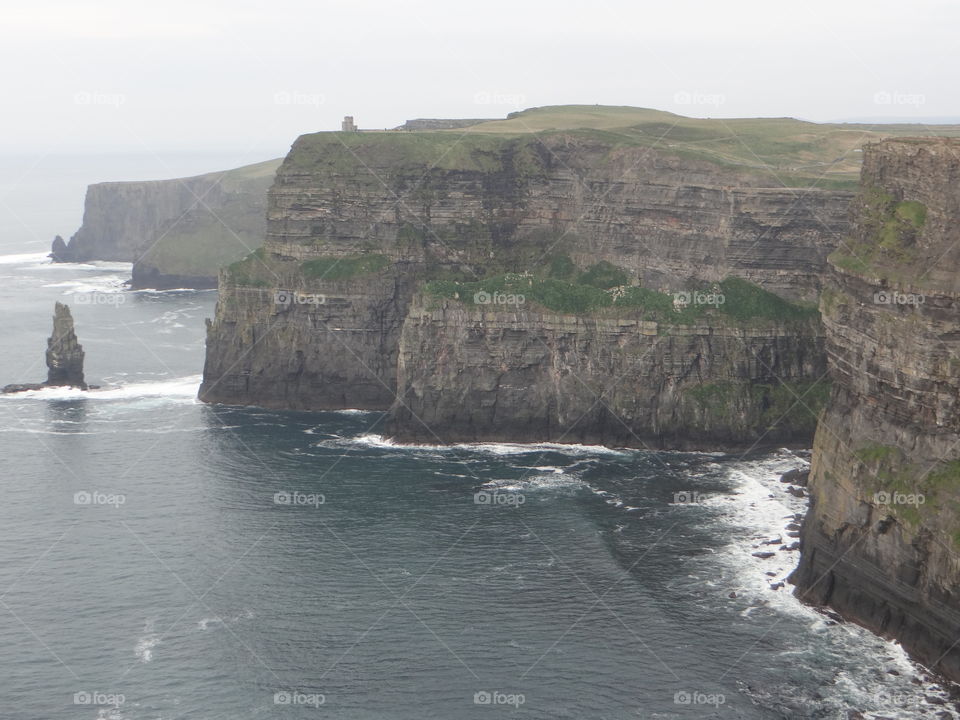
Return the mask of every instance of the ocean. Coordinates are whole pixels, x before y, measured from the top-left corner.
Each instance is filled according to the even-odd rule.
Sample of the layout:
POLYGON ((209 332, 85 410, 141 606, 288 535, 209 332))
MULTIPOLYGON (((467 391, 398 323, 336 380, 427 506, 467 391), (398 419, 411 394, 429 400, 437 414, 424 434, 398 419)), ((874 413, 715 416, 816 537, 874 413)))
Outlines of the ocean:
POLYGON ((809 465, 809 453, 781 449, 745 457, 715 453, 675 453, 552 444, 397 445, 381 435, 382 414, 353 411, 309 413, 200 405, 196 399, 203 364, 205 320, 214 313, 216 291, 129 291, 127 263, 52 266, 44 256, 52 236, 77 229, 85 182, 201 172, 222 167, 211 158, 171 158, 164 173, 134 157, 0 160, 0 299, 3 305, 0 384, 44 380, 44 351, 55 300, 71 304, 93 391, 52 389, 0 397, 0 688, 1 716, 21 719, 202 720, 259 718, 442 719, 509 717, 601 720, 651 718, 848 718, 853 709, 870 718, 958 717, 945 691, 894 644, 800 604, 782 584, 798 560, 789 528, 807 502, 786 492, 780 474, 809 465))

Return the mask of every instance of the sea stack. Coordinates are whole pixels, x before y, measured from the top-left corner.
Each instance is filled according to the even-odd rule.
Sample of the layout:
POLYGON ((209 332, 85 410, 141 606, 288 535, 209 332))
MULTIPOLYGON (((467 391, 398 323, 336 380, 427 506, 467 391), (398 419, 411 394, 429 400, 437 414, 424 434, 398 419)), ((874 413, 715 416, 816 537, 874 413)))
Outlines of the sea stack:
POLYGON ((56 235, 52 243, 50 257, 54 263, 63 263, 72 261, 72 255, 69 249, 68 245, 60 235, 56 235))
POLYGON ((48 341, 46 360, 48 371, 47 386, 68 386, 86 389, 83 370, 84 352, 76 336, 71 312, 67 305, 57 302, 55 306, 53 332, 48 341))

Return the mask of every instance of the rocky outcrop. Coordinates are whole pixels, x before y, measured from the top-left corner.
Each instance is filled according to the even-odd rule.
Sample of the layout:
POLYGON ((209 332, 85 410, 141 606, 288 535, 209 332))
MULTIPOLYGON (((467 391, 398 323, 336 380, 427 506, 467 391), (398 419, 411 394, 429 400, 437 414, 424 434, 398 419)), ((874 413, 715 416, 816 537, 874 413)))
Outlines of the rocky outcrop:
POLYGON ((215 287, 219 268, 242 257, 261 244, 265 230, 266 193, 280 160, 275 160, 232 170, 179 179, 137 182, 112 182, 89 185, 86 195, 83 224, 66 245, 60 237, 54 240, 51 255, 56 262, 118 261, 134 263, 132 283, 134 287, 215 287))
POLYGON ((745 302, 770 307, 816 298, 825 257, 847 225, 848 192, 769 187, 762 176, 693 157, 616 142, 592 133, 554 132, 525 136, 413 132, 409 133, 322 133, 298 138, 270 190, 265 247, 221 273, 218 311, 208 330, 208 350, 201 395, 205 401, 307 409, 346 408, 391 409, 389 426, 397 437, 419 437, 424 413, 445 438, 578 439, 626 444, 651 441, 659 446, 748 446, 756 442, 809 442, 813 425, 810 416, 771 429, 817 381, 823 369, 822 339, 815 321, 782 318, 730 304, 722 311, 674 317, 670 293, 715 289, 731 275, 747 280, 760 294, 745 302), (515 283, 514 273, 538 285, 520 314, 478 307, 450 287, 496 279, 515 283), (630 376, 605 408, 595 395, 620 372, 630 376), (588 306, 564 306, 571 299, 589 298, 588 306), (613 307, 618 292, 632 302, 613 307))
POLYGON ((65 241, 60 235, 56 235, 52 243, 50 256, 53 262, 60 263, 73 262, 73 257, 65 241))
POLYGON ((45 383, 18 384, 8 385, 2 388, 2 393, 10 393, 41 389, 45 387, 64 386, 75 387, 86 390, 88 387, 84 379, 84 352, 75 333, 72 315, 67 305, 57 302, 53 319, 53 331, 47 343, 46 360, 48 375, 45 383))
POLYGON ((846 617, 899 642, 918 659, 954 680, 960 680, 960 295, 960 141, 927 139, 886 141, 865 147, 860 195, 854 205, 856 220, 850 237, 832 257, 821 304, 833 390, 816 434, 809 484, 811 506, 803 529, 801 562, 793 578, 798 596, 807 602, 831 606, 846 617))
POLYGON ((47 386, 71 386, 86 389, 84 378, 84 352, 76 336, 72 315, 67 305, 57 302, 55 306, 52 335, 48 340, 48 347, 46 353, 46 362, 48 369, 47 386))

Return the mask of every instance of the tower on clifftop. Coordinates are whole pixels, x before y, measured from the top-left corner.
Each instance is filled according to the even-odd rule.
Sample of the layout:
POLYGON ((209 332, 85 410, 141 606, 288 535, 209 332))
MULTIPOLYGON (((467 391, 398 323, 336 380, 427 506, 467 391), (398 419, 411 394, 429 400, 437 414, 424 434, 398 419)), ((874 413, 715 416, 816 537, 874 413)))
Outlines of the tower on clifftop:
POLYGON ((345 116, 342 122, 341 130, 345 132, 355 132, 359 130, 354 122, 353 116, 345 116))

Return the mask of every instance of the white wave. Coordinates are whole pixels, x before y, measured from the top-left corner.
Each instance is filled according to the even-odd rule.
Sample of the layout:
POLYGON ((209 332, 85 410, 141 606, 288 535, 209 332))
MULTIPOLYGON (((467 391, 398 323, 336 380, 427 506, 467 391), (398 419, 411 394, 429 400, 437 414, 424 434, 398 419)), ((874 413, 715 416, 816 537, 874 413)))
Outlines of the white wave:
POLYGON ((213 625, 220 625, 222 626, 239 622, 243 620, 252 619, 255 615, 253 611, 247 607, 239 612, 226 617, 216 616, 201 618, 197 624, 198 629, 204 631, 209 629, 213 625))
POLYGON ((555 490, 574 491, 584 488, 594 489, 583 481, 571 475, 559 474, 533 476, 514 480, 492 480, 483 484, 481 489, 524 493, 555 490))
POLYGON ((64 288, 64 294, 79 294, 102 293, 106 294, 119 293, 126 291, 125 281, 121 278, 116 276, 93 276, 95 277, 77 278, 46 284, 42 287, 51 288, 64 288))
POLYGON ((129 262, 107 261, 91 261, 88 266, 109 271, 129 273, 132 272, 133 263, 129 262))
POLYGON ((51 264, 48 256, 48 252, 40 253, 27 253, 0 255, 0 265, 15 265, 31 263, 42 263, 45 259, 47 264, 51 264))
POLYGON ((0 396, 7 400, 25 399, 56 400, 65 399, 118 400, 158 397, 176 399, 195 399, 202 379, 201 374, 186 377, 156 381, 131 383, 114 387, 86 390, 68 387, 52 387, 0 396))
POLYGON ((3 426, 0 429, 0 433, 19 433, 32 434, 55 435, 92 435, 98 433, 79 431, 67 431, 45 430, 25 427, 3 426))
POLYGON ((134 651, 138 659, 143 663, 148 663, 152 661, 153 655, 153 648, 160 643, 160 639, 155 635, 141 637, 135 646, 134 651))
POLYGON ((197 622, 198 629, 203 630, 207 630, 211 624, 222 624, 223 622, 222 618, 218 617, 210 617, 208 618, 203 618, 197 622))
POLYGON ((879 637, 852 623, 836 624, 795 597, 788 583, 774 591, 771 586, 784 582, 799 560, 799 552, 780 550, 783 545, 789 546, 798 539, 788 535, 786 527, 798 513, 805 513, 808 501, 785 492, 787 485, 778 480, 786 470, 809 467, 805 454, 782 449, 773 455, 757 460, 732 462, 726 469, 727 477, 734 483, 734 493, 709 495, 702 504, 715 510, 715 520, 728 525, 727 534, 735 540, 714 553, 720 571, 708 585, 722 594, 735 590, 738 603, 744 603, 743 616, 769 611, 801 619, 816 638, 811 648, 792 651, 799 656, 821 657, 825 653, 875 659, 863 667, 846 666, 838 673, 831 696, 860 708, 868 718, 880 717, 899 718, 933 717, 943 706, 926 704, 923 695, 934 695, 946 699, 943 689, 927 683, 917 687, 910 681, 927 673, 912 661, 900 645, 879 637), (771 558, 754 557, 755 552, 774 552, 771 558), (898 676, 886 675, 887 668, 900 672, 898 676), (779 537, 783 542, 764 544, 779 537), (891 705, 890 697, 900 699, 891 705))
POLYGON ((549 443, 497 443, 493 442, 461 443, 448 445, 432 444, 409 444, 399 443, 378 434, 364 434, 349 439, 348 442, 370 447, 409 450, 427 450, 437 452, 463 451, 484 453, 501 456, 528 454, 539 452, 555 452, 570 455, 601 455, 624 456, 633 451, 619 450, 596 445, 549 443))
POLYGON ((106 708, 102 707, 97 709, 97 715, 96 720, 124 720, 124 716, 119 706, 114 706, 106 708))
POLYGON ((199 289, 195 288, 180 288, 166 289, 144 288, 139 288, 130 292, 153 295, 158 294, 164 295, 167 294, 178 294, 204 292, 216 292, 216 288, 199 289))
POLYGON ((155 620, 148 619, 145 624, 142 636, 138 639, 134 649, 135 654, 141 663, 148 663, 152 661, 153 655, 153 650, 160 642, 160 637, 155 631, 155 620))
POLYGON ((525 466, 519 465, 516 467, 523 469, 533 470, 537 470, 541 472, 551 472, 556 474, 560 474, 564 472, 564 469, 556 466, 525 466))
POLYGON ((132 273, 132 263, 127 263, 103 261, 93 261, 86 263, 55 263, 46 259, 46 261, 25 266, 26 269, 54 273, 88 273, 92 271, 109 272, 123 275, 129 278, 132 273))
POLYGON ((489 453, 495 455, 511 455, 526 454, 538 452, 555 452, 570 455, 597 455, 624 456, 633 452, 628 450, 620 450, 598 445, 568 444, 556 443, 467 443, 454 445, 453 448, 489 453))

